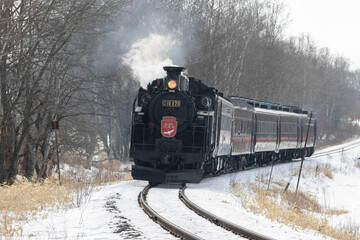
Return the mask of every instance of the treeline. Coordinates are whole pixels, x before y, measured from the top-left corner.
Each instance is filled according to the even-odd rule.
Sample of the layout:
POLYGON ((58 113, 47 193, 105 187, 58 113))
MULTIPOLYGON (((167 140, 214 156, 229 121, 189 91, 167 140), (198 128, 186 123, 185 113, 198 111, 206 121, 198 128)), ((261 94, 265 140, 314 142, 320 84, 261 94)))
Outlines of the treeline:
POLYGON ((331 54, 330 49, 318 47, 309 36, 287 39, 282 35, 288 21, 285 5, 278 1, 263 1, 231 0, 229 1, 202 1, 207 7, 200 6, 199 12, 191 15, 204 16, 201 22, 203 32, 195 37, 201 41, 196 54, 190 57, 189 65, 190 71, 210 84, 225 92, 226 95, 238 95, 250 98, 284 104, 297 106, 316 113, 318 121, 318 129, 320 141, 328 142, 334 139, 339 141, 360 133, 358 127, 353 125, 353 120, 360 118, 359 91, 359 71, 351 71, 348 59, 331 54))
POLYGON ((111 0, 98 1, 94 0, 24 0, 16 1, 0 0, 0 86, 1 90, 0 123, 1 132, 0 141, 0 183, 7 182, 11 184, 20 170, 31 181, 36 170, 38 180, 46 177, 48 168, 54 152, 53 135, 51 123, 59 120, 63 153, 68 150, 77 150, 85 154, 89 152, 97 140, 95 133, 105 131, 110 123, 100 116, 110 116, 114 106, 111 102, 119 101, 126 96, 111 95, 117 83, 122 87, 119 83, 121 74, 115 77, 115 72, 102 72, 94 70, 95 58, 98 49, 94 46, 107 30, 104 28, 112 18, 116 18, 125 1, 111 0))
POLYGON ((181 48, 170 54, 175 56, 174 63, 184 65, 188 68, 189 75, 197 77, 228 95, 236 95, 301 107, 317 113, 319 136, 325 140, 346 138, 358 133, 358 128, 352 125, 352 120, 359 118, 359 103, 360 71, 350 71, 348 60, 331 54, 329 49, 319 47, 307 36, 285 40, 283 34, 287 21, 285 8, 279 1, 261 0, 135 0, 99 0, 30 0, 10 1, 0 0, 0 94, 1 98, 0 113, 0 182, 12 183, 20 171, 31 181, 36 171, 37 181, 46 177, 54 151, 54 141, 51 122, 59 121, 60 149, 62 157, 73 154, 83 156, 90 167, 93 157, 102 152, 110 159, 127 159, 132 105, 139 85, 129 67, 122 64, 122 58, 136 40, 147 37, 150 33, 173 34, 181 44, 181 48))

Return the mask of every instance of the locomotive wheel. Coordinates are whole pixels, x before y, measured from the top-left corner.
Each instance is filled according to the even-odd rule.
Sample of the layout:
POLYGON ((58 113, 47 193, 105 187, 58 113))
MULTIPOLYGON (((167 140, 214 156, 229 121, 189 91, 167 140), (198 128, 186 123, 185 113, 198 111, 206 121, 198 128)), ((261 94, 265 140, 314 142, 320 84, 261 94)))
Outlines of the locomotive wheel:
POLYGON ((256 155, 256 158, 257 162, 256 162, 259 167, 262 167, 263 163, 263 160, 260 154, 256 155))

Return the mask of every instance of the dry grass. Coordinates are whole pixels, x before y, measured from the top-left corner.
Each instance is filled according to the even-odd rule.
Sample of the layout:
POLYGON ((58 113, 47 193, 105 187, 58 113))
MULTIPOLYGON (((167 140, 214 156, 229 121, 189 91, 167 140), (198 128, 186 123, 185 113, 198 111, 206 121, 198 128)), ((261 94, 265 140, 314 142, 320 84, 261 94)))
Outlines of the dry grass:
MULTIPOLYGON (((100 155, 102 156, 98 156, 99 160, 91 162, 93 167, 104 169, 111 171, 117 171, 121 170, 122 164, 122 162, 118 160, 107 160, 106 156, 100 155)), ((82 166, 84 169, 89 168, 86 158, 86 157, 78 155, 71 153, 64 153, 61 157, 61 161, 62 161, 71 166, 76 167, 82 166)))
MULTIPOLYGON (((321 178, 325 176, 326 177, 330 179, 333 179, 333 170, 330 165, 326 164, 324 166, 318 165, 318 166, 314 168, 313 166, 304 166, 302 170, 301 178, 305 178, 312 177, 321 178)), ((289 172, 289 176, 296 177, 298 177, 299 172, 299 168, 297 167, 293 167, 295 168, 291 168, 289 172)))
POLYGON ((129 170, 125 169, 124 171, 123 163, 118 160, 101 160, 92 162, 92 166, 95 167, 95 170, 90 172, 90 170, 87 165, 86 159, 80 156, 75 155, 67 153, 62 156, 63 161, 74 169, 69 171, 68 170, 67 174, 70 178, 74 178, 80 179, 78 178, 87 179, 92 178, 95 184, 99 185, 105 183, 113 182, 121 180, 131 180, 132 178, 129 170))
POLYGON ((79 181, 86 182, 90 182, 94 185, 100 185, 112 182, 123 181, 132 179, 130 172, 112 171, 106 170, 108 169, 99 168, 91 170, 85 169, 80 166, 77 167, 73 168, 72 168, 66 171, 67 172, 62 175, 66 178, 75 179, 79 181))
POLYGON ((118 161, 110 161, 112 162, 107 161, 107 162, 94 163, 94 165, 100 171, 96 174, 95 179, 95 183, 99 184, 113 182, 121 180, 132 180, 131 173, 131 171, 125 170, 123 170, 122 162, 118 161))
POLYGON ((14 185, 10 186, 5 185, 0 187, 0 238, 10 239, 23 237, 22 224, 39 217, 39 212, 43 218, 50 212, 57 209, 69 209, 75 207, 79 207, 86 203, 90 198, 93 192, 100 186, 106 183, 122 180, 128 180, 132 178, 129 172, 125 172, 115 171, 121 168, 119 161, 114 163, 103 163, 98 169, 91 171, 85 169, 79 165, 67 171, 62 174, 60 186, 57 178, 51 177, 40 183, 32 183, 25 180, 19 180, 14 185))
POLYGON ((333 179, 333 175, 332 170, 329 165, 326 164, 324 167, 319 166, 318 169, 319 172, 323 174, 330 179, 333 179))
POLYGON ((123 171, 123 163, 117 160, 109 161, 108 159, 107 161, 103 161, 93 162, 93 166, 99 169, 102 169, 110 171, 118 172, 123 171))
POLYGON ((29 219, 36 216, 38 212, 53 208, 70 208, 75 206, 74 195, 74 187, 72 183, 65 181, 60 186, 55 179, 48 179, 43 182, 35 184, 31 183, 26 180, 17 181, 13 186, 4 186, 0 187, 0 235, 6 238, 10 238, 22 236, 22 230, 21 223, 30 221, 29 219))
POLYGON ((286 182, 276 182, 270 190, 266 192, 266 185, 260 182, 254 183, 242 184, 232 180, 230 183, 230 187, 232 194, 240 199, 243 207, 254 214, 261 214, 274 221, 291 226, 294 230, 305 229, 311 229, 316 231, 320 234, 338 239, 360 239, 359 230, 359 226, 352 223, 344 223, 343 225, 335 227, 331 226, 328 222, 328 218, 332 216, 347 213, 345 210, 329 209, 323 207, 318 203, 316 198, 309 192, 303 192, 299 191, 295 197, 295 193, 289 190, 285 192, 283 187, 286 182))
MULTIPOLYGON (((313 167, 309 166, 303 166, 301 176, 302 178, 306 178, 308 176, 312 176, 313 172, 314 174, 315 169, 313 167)), ((294 176, 292 177, 296 176, 296 178, 299 174, 299 167, 292 167, 289 172, 289 176, 294 176)))
POLYGON ((333 179, 334 178, 333 174, 333 170, 331 168, 327 163, 325 166, 320 166, 318 165, 315 170, 315 177, 321 177, 322 175, 330 179, 333 179))

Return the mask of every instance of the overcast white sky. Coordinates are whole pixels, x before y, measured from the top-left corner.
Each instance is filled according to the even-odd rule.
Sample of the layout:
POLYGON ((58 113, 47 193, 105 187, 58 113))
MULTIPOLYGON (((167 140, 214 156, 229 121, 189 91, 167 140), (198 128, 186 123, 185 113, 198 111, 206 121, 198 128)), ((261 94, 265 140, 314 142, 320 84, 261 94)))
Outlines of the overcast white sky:
POLYGON ((293 21, 287 26, 286 34, 299 35, 302 33, 308 33, 316 43, 317 47, 328 47, 332 54, 342 56, 348 58, 351 64, 351 69, 360 69, 360 0, 283 0, 290 12, 290 19, 293 21))

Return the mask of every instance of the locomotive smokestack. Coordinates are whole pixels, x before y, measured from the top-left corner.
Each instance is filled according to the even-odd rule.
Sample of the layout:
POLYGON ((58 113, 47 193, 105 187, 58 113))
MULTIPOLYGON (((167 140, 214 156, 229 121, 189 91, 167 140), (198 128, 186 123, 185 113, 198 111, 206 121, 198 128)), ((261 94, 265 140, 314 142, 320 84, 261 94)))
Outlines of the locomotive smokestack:
POLYGON ((187 68, 175 66, 166 66, 162 68, 167 72, 167 75, 165 79, 165 86, 168 86, 171 90, 173 86, 168 84, 174 81, 176 82, 176 87, 173 88, 182 91, 188 91, 189 85, 189 81, 187 77, 182 75, 181 72, 187 68))
POLYGON ((162 68, 167 72, 167 77, 170 79, 179 80, 179 78, 181 74, 181 72, 185 69, 184 67, 170 66, 166 66, 162 68))

